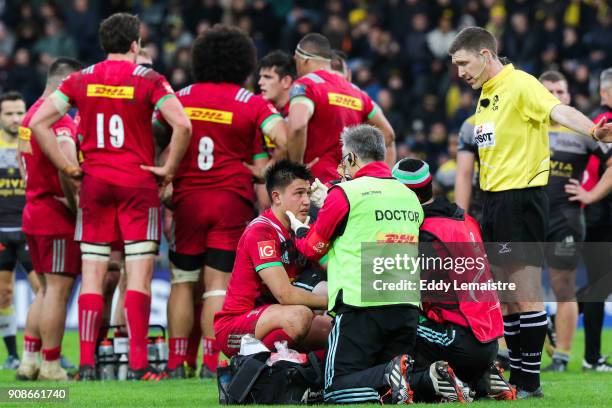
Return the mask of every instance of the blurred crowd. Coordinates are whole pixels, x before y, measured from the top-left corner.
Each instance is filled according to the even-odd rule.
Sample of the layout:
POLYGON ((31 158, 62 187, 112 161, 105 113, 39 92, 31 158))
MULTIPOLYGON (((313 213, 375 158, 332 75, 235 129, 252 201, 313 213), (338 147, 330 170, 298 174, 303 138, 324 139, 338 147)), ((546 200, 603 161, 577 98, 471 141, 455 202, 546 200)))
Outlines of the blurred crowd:
POLYGON ((235 24, 249 33, 254 40, 260 57, 277 47, 291 53, 297 42, 307 32, 318 31, 327 36, 335 47, 348 55, 354 82, 362 88, 382 107, 396 131, 399 157, 414 156, 428 160, 434 168, 446 161, 453 152, 454 137, 450 137, 473 111, 477 95, 459 80, 447 54, 447 48, 458 30, 466 26, 480 25, 497 35, 501 55, 520 68, 536 76, 548 69, 557 69, 567 75, 575 107, 587 113, 598 104, 597 81, 599 72, 612 64, 612 6, 608 0, 265 0, 66 0, 46 1, 2 0, 0 4, 0 91, 15 90, 22 92, 30 105, 43 92, 45 71, 56 56, 76 57, 86 63, 94 63, 104 58, 97 41, 97 29, 102 18, 118 11, 137 13, 143 22, 141 29, 142 44, 151 51, 156 69, 165 74, 176 90, 192 81, 189 66, 190 44, 197 34, 218 22, 235 24))

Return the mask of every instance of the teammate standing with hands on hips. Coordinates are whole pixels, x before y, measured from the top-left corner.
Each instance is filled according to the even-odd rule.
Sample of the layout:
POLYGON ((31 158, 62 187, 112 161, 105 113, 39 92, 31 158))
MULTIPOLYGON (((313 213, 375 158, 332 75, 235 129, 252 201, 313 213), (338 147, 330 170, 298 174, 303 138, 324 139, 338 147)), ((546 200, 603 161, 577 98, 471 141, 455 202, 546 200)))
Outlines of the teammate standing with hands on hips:
POLYGON ((497 54, 497 43, 493 35, 483 28, 471 27, 462 30, 455 38, 449 49, 453 64, 457 65, 459 75, 474 89, 482 88, 475 117, 475 135, 480 162, 480 184, 484 195, 482 225, 485 241, 500 244, 494 253, 489 254, 492 265, 499 266, 508 280, 516 283, 517 290, 508 303, 507 313, 504 318, 505 336, 510 353, 511 365, 510 382, 518 387, 518 398, 541 397, 540 378, 541 353, 545 339, 547 319, 541 297, 541 270, 542 248, 531 245, 517 245, 513 243, 545 242, 548 225, 548 200, 542 187, 548 182, 550 156, 548 138, 548 128, 551 120, 586 136, 605 141, 612 140, 612 126, 593 122, 574 108, 564 105, 545 88, 535 77, 514 68, 511 63, 504 66, 497 54))
POLYGON ((99 33, 101 45, 107 55, 106 60, 70 75, 42 105, 31 121, 30 126, 42 150, 59 170, 75 180, 83 177, 75 238, 81 242, 83 280, 79 300, 80 367, 79 378, 83 380, 95 379, 94 355, 103 309, 102 287, 108 264, 112 241, 124 240, 127 283, 125 310, 129 336, 129 356, 130 378, 141 380, 158 380, 159 376, 154 368, 147 366, 147 337, 151 303, 151 280, 160 237, 160 203, 156 176, 166 185, 171 181, 188 146, 191 134, 191 124, 166 79, 155 71, 135 64, 140 47, 139 36, 140 20, 135 16, 119 12, 101 22, 99 33), (61 152, 51 127, 72 105, 79 109, 83 139, 81 144, 84 160, 82 169, 71 164, 61 152), (158 108, 173 130, 168 158, 162 167, 154 167, 154 144, 151 120, 154 108, 158 108))

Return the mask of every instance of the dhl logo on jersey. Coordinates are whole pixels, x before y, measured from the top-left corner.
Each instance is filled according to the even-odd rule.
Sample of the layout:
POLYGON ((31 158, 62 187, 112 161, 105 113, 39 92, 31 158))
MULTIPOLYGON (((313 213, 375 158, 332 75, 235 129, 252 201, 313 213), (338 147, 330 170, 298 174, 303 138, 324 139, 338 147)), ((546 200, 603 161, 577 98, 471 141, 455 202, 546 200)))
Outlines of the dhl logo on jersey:
POLYGON ((98 97, 116 99, 133 99, 134 95, 134 87, 130 86, 113 86, 98 84, 89 84, 87 87, 87 97, 98 97))
POLYGON ((363 108, 363 103, 361 99, 346 95, 337 93, 332 93, 328 93, 329 104, 343 107, 354 110, 361 111, 363 108))
POLYGON ((188 117, 193 120, 205 121, 229 125, 232 124, 233 116, 233 112, 224 111, 211 109, 199 108, 186 107, 185 111, 188 117))

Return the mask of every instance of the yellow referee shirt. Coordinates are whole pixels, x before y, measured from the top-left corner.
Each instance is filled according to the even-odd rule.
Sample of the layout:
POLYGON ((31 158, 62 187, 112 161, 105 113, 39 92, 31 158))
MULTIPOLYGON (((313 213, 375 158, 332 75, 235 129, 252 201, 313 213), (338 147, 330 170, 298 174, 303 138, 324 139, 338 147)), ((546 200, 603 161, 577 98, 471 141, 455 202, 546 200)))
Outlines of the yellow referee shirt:
POLYGON ((547 185, 548 180, 550 159, 548 129, 550 113, 553 107, 561 103, 534 77, 508 64, 497 75, 484 83, 476 111, 474 134, 480 160, 480 186, 483 191, 502 191, 547 185))

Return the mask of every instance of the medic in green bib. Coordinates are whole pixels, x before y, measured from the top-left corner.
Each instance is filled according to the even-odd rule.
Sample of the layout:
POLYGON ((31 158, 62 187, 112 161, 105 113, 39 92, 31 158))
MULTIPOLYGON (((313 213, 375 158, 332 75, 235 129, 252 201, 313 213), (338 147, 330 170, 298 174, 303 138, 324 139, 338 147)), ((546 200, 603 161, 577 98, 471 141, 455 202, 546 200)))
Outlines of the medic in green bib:
MULTIPOLYGON (((378 401, 382 398, 394 404, 412 402, 413 394, 410 384, 414 384, 411 367, 418 320, 418 299, 373 302, 364 300, 362 292, 362 243, 391 242, 418 242, 419 228, 423 220, 423 211, 416 195, 392 177, 390 169, 384 162, 385 152, 384 136, 377 128, 366 124, 345 129, 342 134, 343 155, 340 167, 348 181, 336 185, 330 189, 315 223, 310 228, 288 212, 292 228, 296 233, 296 248, 309 259, 319 261, 327 255, 328 291, 328 309, 335 313, 334 326, 329 336, 326 363, 324 398, 328 403, 348 403, 378 401)), ((452 388, 459 389, 451 369, 440 374, 452 388)))

